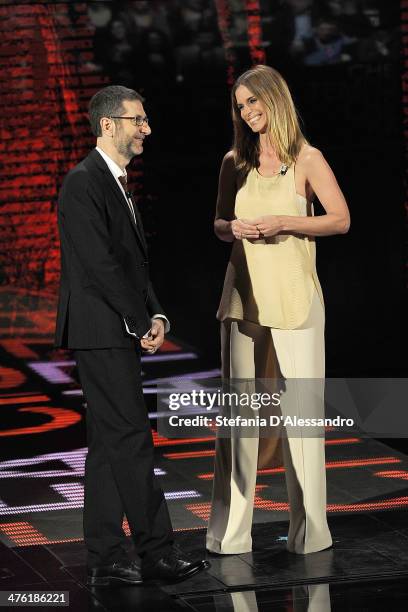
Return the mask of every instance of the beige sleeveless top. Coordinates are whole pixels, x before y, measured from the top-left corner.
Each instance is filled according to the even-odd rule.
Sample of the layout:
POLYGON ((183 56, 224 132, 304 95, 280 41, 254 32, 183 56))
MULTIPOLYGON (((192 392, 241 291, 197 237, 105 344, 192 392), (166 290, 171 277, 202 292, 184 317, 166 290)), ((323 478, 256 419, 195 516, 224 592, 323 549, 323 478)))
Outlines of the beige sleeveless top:
MULTIPOLYGON (((324 306, 323 297, 315 266, 315 242, 313 237, 302 235, 280 234, 273 237, 255 241, 253 244, 247 240, 235 240, 228 265, 220 304, 217 314, 219 320, 231 318, 253 322, 264 326, 283 329, 299 328, 308 316, 315 288, 324 306)), ((285 174, 272 177, 262 177, 255 168, 250 171, 244 184, 236 193, 235 214, 237 218, 253 219, 263 215, 313 216, 313 208, 306 198, 296 193, 294 163, 285 174)))

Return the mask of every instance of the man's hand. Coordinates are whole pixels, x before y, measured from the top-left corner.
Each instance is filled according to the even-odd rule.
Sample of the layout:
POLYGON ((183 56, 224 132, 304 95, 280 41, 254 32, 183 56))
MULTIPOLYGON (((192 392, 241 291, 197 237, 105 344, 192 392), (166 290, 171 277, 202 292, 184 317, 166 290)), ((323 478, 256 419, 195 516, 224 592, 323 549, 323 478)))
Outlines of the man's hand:
POLYGON ((259 238, 266 238, 274 236, 281 232, 283 228, 282 220, 279 216, 275 215, 266 215, 255 219, 250 221, 256 228, 259 233, 259 238))
POLYGON ((231 230, 235 238, 240 240, 245 239, 259 239, 259 232, 255 225, 253 221, 249 221, 245 219, 236 219, 231 222, 231 230))
POLYGON ((153 319, 150 334, 147 338, 143 338, 140 340, 142 349, 145 352, 151 354, 155 353, 160 347, 163 343, 164 339, 164 323, 162 319, 153 319))

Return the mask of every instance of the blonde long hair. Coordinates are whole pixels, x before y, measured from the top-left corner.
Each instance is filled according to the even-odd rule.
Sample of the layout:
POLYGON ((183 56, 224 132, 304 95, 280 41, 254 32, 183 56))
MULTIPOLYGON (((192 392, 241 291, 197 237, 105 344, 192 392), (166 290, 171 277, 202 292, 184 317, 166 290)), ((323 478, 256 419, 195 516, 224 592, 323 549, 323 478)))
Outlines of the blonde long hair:
POLYGON ((277 155, 282 163, 290 166, 296 159, 303 144, 308 143, 300 128, 298 115, 287 84, 278 71, 266 65, 258 65, 242 74, 235 82, 231 92, 232 114, 234 133, 233 149, 236 167, 241 179, 244 180, 251 169, 259 167, 259 158, 260 150, 259 135, 251 130, 241 117, 236 100, 236 91, 239 86, 243 85, 266 106, 268 133, 277 155))

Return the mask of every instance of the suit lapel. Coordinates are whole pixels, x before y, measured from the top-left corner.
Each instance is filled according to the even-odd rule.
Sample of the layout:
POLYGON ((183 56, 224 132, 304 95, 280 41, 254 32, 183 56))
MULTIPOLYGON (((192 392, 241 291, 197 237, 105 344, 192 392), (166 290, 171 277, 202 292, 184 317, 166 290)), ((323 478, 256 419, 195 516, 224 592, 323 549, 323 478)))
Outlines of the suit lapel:
POLYGON ((141 222, 140 214, 133 200, 132 202, 135 213, 136 223, 131 212, 129 205, 126 201, 120 188, 117 184, 112 174, 108 168, 105 174, 109 173, 108 177, 107 175, 109 186, 112 192, 120 202, 125 209, 131 224, 147 257, 147 245, 143 234, 143 230, 141 222))
POLYGON ((94 149, 88 156, 96 165, 101 170, 113 196, 118 200, 120 204, 125 210, 131 224, 139 241, 145 256, 147 260, 147 244, 145 240, 141 218, 141 217, 133 198, 132 199, 137 224, 135 222, 129 206, 120 188, 107 165, 99 153, 94 149))
POLYGON ((132 203, 135 214, 136 220, 136 226, 133 219, 133 217, 131 214, 132 220, 132 222, 135 227, 137 233, 144 249, 147 258, 147 243, 146 243, 144 231, 141 216, 135 201, 133 197, 132 198, 132 203))

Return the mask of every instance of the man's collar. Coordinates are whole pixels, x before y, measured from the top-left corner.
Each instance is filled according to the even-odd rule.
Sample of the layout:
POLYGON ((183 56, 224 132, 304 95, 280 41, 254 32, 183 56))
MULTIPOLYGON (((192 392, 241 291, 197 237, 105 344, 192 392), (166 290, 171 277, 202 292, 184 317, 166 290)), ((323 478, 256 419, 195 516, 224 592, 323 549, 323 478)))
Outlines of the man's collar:
POLYGON ((122 170, 119 166, 108 154, 103 151, 100 147, 96 146, 95 149, 102 157, 108 166, 110 170, 115 177, 123 176, 123 175, 127 176, 126 169, 122 170))

